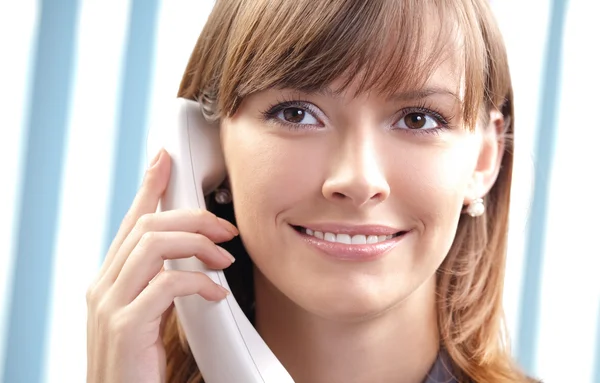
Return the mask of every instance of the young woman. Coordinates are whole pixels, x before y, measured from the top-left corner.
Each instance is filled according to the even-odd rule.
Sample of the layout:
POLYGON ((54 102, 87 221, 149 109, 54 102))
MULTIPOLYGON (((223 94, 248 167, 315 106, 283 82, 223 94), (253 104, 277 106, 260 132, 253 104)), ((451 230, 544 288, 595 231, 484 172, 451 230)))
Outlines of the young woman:
POLYGON ((181 83, 179 96, 200 101, 207 119, 218 121, 229 178, 216 193, 207 197, 209 211, 175 211, 153 213, 169 179, 170 161, 166 152, 159 153, 116 237, 97 279, 89 288, 88 382, 199 382, 203 381, 172 309, 173 297, 198 294, 209 300, 220 300, 227 294, 201 273, 162 271, 163 259, 197 256, 210 267, 226 269, 233 292, 265 341, 297 382, 530 382, 511 359, 503 327, 502 298, 512 166, 512 91, 504 44, 486 0, 251 0, 218 0, 193 52, 181 83))

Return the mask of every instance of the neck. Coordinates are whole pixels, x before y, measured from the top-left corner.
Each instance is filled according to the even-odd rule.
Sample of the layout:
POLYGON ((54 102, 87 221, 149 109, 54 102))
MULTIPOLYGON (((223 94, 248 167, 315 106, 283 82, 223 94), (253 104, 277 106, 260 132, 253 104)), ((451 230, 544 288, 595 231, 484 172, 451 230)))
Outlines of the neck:
POLYGON ((265 279, 259 272, 255 272, 256 324, 257 330, 297 383, 345 382, 418 383, 422 382, 435 361, 439 350, 439 340, 435 301, 435 277, 431 278, 408 298, 394 307, 375 317, 349 323, 325 319, 310 313, 293 303, 265 279))

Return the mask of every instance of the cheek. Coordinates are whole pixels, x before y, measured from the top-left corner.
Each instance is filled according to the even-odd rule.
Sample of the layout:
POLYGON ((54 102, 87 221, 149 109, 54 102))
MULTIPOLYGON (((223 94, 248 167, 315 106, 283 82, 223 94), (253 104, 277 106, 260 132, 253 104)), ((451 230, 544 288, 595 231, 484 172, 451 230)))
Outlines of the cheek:
POLYGON ((407 164, 394 171, 391 181, 392 196, 404 213, 417 221, 422 230, 439 230, 443 228, 444 232, 453 233, 447 228, 457 224, 458 219, 467 190, 471 181, 477 158, 474 147, 469 140, 446 146, 414 147, 407 147, 398 151, 393 163, 400 164, 407 164))
POLYGON ((397 284, 397 273, 392 275, 388 283, 392 290, 398 291, 403 296, 416 288, 435 273, 447 255, 454 241, 464 199, 476 162, 476 155, 470 145, 452 146, 443 147, 413 147, 405 146, 395 157, 395 164, 407 164, 393 171, 395 176, 389 177, 391 184, 391 204, 400 218, 413 227, 414 232, 405 249, 411 249, 395 260, 390 270, 399 270, 406 280, 401 284, 397 284))
POLYGON ((302 267, 297 263, 303 257, 298 257, 288 250, 285 230, 292 230, 281 223, 285 214, 320 198, 321 174, 327 151, 307 141, 285 139, 276 135, 262 132, 258 126, 236 124, 223 132, 222 142, 235 206, 236 223, 243 243, 255 266, 273 283, 289 295, 294 295, 294 289, 290 289, 290 276, 302 267), (277 257, 277 262, 273 262, 273 257, 277 257))
POLYGON ((224 143, 224 149, 232 190, 236 200, 241 206, 259 208, 260 205, 268 205, 270 210, 284 210, 315 191, 314 187, 318 180, 318 176, 314 170, 314 159, 299 145, 292 145, 287 141, 271 135, 252 132, 242 128, 238 134, 233 134, 224 143))
MULTIPOLYGON (((241 233, 253 238, 250 245, 267 246, 272 242, 272 236, 279 214, 294 208, 303 202, 315 199, 320 191, 320 174, 318 170, 326 159, 321 157, 325 151, 319 150, 309 143, 301 140, 290 140, 269 132, 265 132, 259 125, 250 121, 240 121, 233 125, 224 127, 222 131, 222 143, 235 205, 237 223, 241 233)), ((260 254, 264 251, 257 251, 252 254, 260 254)))

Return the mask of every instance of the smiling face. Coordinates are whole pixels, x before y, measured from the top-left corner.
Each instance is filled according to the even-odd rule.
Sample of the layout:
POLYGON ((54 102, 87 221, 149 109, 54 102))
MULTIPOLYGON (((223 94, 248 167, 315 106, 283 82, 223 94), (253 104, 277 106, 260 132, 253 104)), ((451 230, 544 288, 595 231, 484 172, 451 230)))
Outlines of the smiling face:
POLYGON ((234 202, 237 223, 244 244, 258 270, 257 278, 263 278, 290 300, 307 311, 324 317, 349 319, 374 315, 404 300, 433 276, 451 247, 463 205, 469 201, 482 195, 481 175, 495 166, 490 156, 496 143, 486 139, 481 127, 471 131, 462 124, 458 77, 449 76, 450 68, 441 66, 422 89, 403 93, 391 98, 376 94, 361 94, 355 97, 351 91, 339 94, 328 91, 313 93, 272 89, 254 94, 244 100, 235 115, 222 121, 221 136, 234 202))
MULTIPOLYGON (((285 334, 292 327, 297 338, 318 348, 341 333, 345 341, 349 330, 364 329, 369 342, 389 337, 389 325, 420 344, 427 337, 437 346, 441 340, 453 363, 452 369, 475 381, 494 381, 501 375, 512 381, 526 381, 503 350, 502 303, 513 158, 513 94, 505 46, 487 0, 406 1, 310 0, 216 1, 184 73, 177 96, 200 101, 205 117, 219 124, 234 206, 208 205, 216 214, 238 224, 245 250, 237 240, 223 245, 240 259, 225 272, 237 301, 274 352, 289 352, 285 334), (464 204, 483 197, 486 212, 477 219, 461 213, 464 204), (250 283, 251 267, 254 271, 254 287, 250 283), (339 321, 353 321, 351 326, 340 325, 339 321)), ((174 321, 168 335, 178 343, 181 336, 174 321)))
MULTIPOLYGON (((217 2, 215 17, 211 17, 188 66, 179 96, 201 100, 206 113, 220 121, 222 143, 233 197, 235 216, 246 249, 256 267, 257 287, 270 286, 282 296, 307 311, 324 317, 359 318, 377 314, 410 296, 427 281, 435 282, 434 275, 452 247, 448 269, 461 271, 468 292, 474 261, 454 256, 460 248, 465 255, 481 251, 462 239, 452 246, 458 229, 459 237, 471 239, 475 228, 503 232, 504 220, 494 221, 495 206, 473 225, 460 219, 463 205, 486 195, 496 180, 503 149, 493 127, 474 124, 490 120, 483 108, 502 107, 510 91, 508 74, 489 62, 504 62, 497 45, 486 45, 485 37, 492 32, 478 18, 480 4, 459 0, 443 2, 361 1, 336 0, 330 2, 257 0, 238 6, 233 2, 217 2)), ((504 166, 502 188, 509 184, 510 166, 504 166)), ((493 118, 491 125, 501 126, 501 116, 493 118)), ((507 200, 506 187, 498 201, 507 200)))

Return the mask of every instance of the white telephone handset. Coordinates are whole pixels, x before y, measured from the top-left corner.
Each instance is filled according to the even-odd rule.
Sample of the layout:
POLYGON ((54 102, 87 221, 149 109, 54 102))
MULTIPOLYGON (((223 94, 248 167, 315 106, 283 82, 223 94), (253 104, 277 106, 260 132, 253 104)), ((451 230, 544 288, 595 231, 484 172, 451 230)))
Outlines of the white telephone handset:
MULTIPOLYGON (((288 373, 260 336, 241 309, 231 293, 227 298, 219 302, 210 302, 197 295, 175 298, 175 307, 192 352, 206 383, 292 383, 292 379, 288 373)), ((178 209, 206 209, 204 195, 214 190, 227 176, 221 149, 218 125, 207 122, 203 116, 198 102, 177 97, 173 114, 166 120, 151 126, 148 138, 148 158, 153 157, 162 146, 171 155, 171 173, 169 185, 160 203, 159 211, 178 209)), ((172 269, 204 272, 215 282, 230 290, 228 283, 223 272, 208 269, 195 256, 185 259, 165 261, 165 269, 172 269)))

